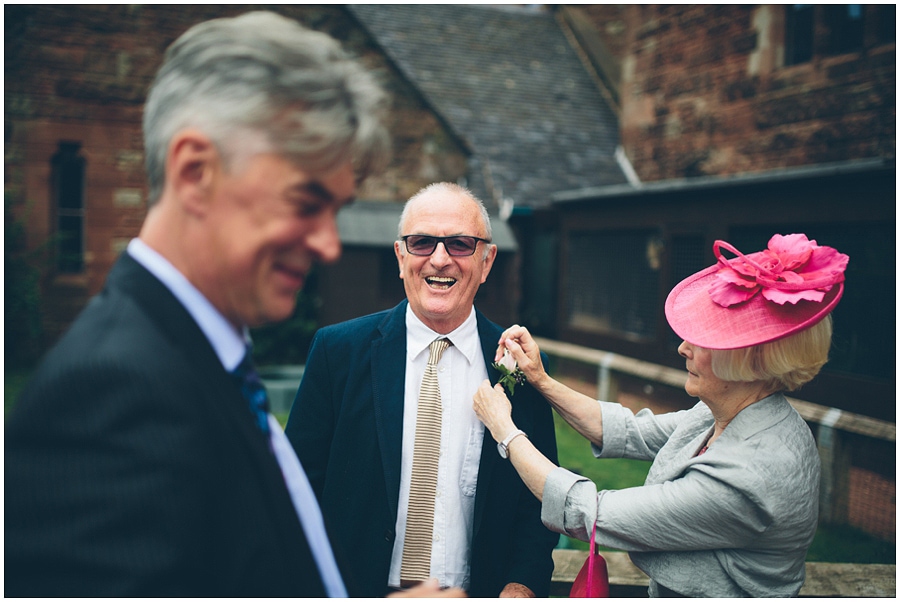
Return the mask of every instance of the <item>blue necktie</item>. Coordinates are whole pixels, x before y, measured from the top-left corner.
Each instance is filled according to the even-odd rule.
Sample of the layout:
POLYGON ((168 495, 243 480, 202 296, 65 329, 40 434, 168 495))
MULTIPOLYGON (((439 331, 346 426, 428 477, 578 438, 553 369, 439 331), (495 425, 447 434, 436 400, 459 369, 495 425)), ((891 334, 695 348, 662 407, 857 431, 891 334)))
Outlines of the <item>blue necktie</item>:
POLYGON ((237 380, 242 394, 247 401, 261 431, 268 436, 269 432, 268 414, 269 408, 269 403, 266 391, 252 362, 251 351, 248 346, 247 352, 239 365, 232 373, 237 380))

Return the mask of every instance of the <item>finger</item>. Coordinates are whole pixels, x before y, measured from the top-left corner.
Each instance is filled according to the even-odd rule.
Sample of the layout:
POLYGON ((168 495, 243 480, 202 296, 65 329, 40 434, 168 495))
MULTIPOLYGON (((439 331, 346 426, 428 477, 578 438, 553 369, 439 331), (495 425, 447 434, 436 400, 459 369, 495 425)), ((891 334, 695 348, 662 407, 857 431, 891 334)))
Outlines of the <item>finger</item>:
POLYGON ((518 338, 521 334, 522 327, 517 324, 514 324, 505 330, 502 334, 499 343, 500 347, 507 339, 514 338, 518 338))
POLYGON ((506 344, 509 351, 518 364, 521 364, 523 360, 527 358, 528 356, 526 352, 519 342, 513 339, 509 339, 506 344))

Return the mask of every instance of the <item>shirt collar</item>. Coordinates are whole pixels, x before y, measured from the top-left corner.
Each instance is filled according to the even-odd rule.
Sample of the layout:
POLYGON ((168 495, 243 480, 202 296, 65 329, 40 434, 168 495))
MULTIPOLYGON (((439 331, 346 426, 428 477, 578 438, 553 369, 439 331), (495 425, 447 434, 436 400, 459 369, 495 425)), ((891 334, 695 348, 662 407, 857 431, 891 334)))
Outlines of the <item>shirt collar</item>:
POLYGON ((481 354, 480 341, 478 335, 476 313, 473 306, 468 317, 459 327, 448 334, 443 335, 435 332, 423 323, 415 314, 410 305, 407 305, 406 315, 407 343, 408 353, 411 360, 426 351, 430 345, 435 339, 443 337, 449 338, 455 348, 461 352, 471 366, 481 354))
POLYGON ((191 284, 168 260, 141 240, 136 238, 131 240, 127 248, 127 253, 164 284, 191 315, 213 347, 224 368, 230 372, 236 368, 243 358, 250 340, 248 331, 245 326, 242 332, 238 332, 198 289, 191 284))

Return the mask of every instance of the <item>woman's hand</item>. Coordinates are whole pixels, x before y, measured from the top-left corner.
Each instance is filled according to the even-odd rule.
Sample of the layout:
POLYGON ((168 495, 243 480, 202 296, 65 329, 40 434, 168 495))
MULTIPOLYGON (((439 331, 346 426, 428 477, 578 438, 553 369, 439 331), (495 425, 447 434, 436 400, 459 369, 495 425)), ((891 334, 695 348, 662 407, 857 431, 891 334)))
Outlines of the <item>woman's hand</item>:
MULTIPOLYGON (((477 415, 489 430, 495 441, 500 442, 517 429, 511 417, 511 405, 503 390, 502 385, 498 384, 492 388, 488 380, 484 380, 474 395, 473 407, 477 415)), ((509 445, 509 459, 527 487, 538 499, 542 500, 544 484, 548 475, 556 466, 541 453, 526 436, 517 436, 509 445)), ((517 588, 511 588, 503 597, 525 593, 517 588)))
POLYGON ((505 351, 508 350, 530 383, 537 388, 546 375, 540 356, 540 349, 526 328, 518 325, 513 325, 504 331, 498 343, 498 348, 495 354, 495 361, 499 361, 503 356, 505 351))
MULTIPOLYGON (((504 349, 508 350, 526 376, 527 380, 556 410, 573 428, 597 446, 602 446, 602 410, 596 400, 574 390, 550 377, 544 370, 538 346, 526 328, 514 324, 503 332, 495 358, 502 357, 504 349)), ((492 429, 492 435, 504 437, 510 430, 497 432, 492 429)))
POLYGON ((488 380, 484 380, 475 393, 473 400, 473 407, 478 417, 490 431, 495 441, 500 442, 511 432, 516 428, 511 416, 511 403, 504 393, 502 385, 498 384, 492 388, 488 380))

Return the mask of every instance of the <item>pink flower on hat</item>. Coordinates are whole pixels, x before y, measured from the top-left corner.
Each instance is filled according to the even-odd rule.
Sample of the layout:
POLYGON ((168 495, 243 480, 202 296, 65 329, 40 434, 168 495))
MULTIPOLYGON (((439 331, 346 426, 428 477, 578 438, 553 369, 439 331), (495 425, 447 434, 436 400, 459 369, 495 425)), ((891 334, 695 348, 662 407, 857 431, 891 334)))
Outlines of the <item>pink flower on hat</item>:
POLYGON ((728 307, 749 300, 760 292, 765 299, 780 305, 787 303, 795 304, 801 300, 821 302, 827 292, 836 284, 843 281, 849 257, 833 248, 817 245, 815 240, 810 241, 805 234, 792 234, 785 236, 776 234, 770 239, 766 250, 746 256, 725 241, 715 241, 714 252, 720 265, 716 278, 709 290, 711 299, 721 306, 728 307), (720 246, 739 256, 729 261, 721 256, 720 246))

